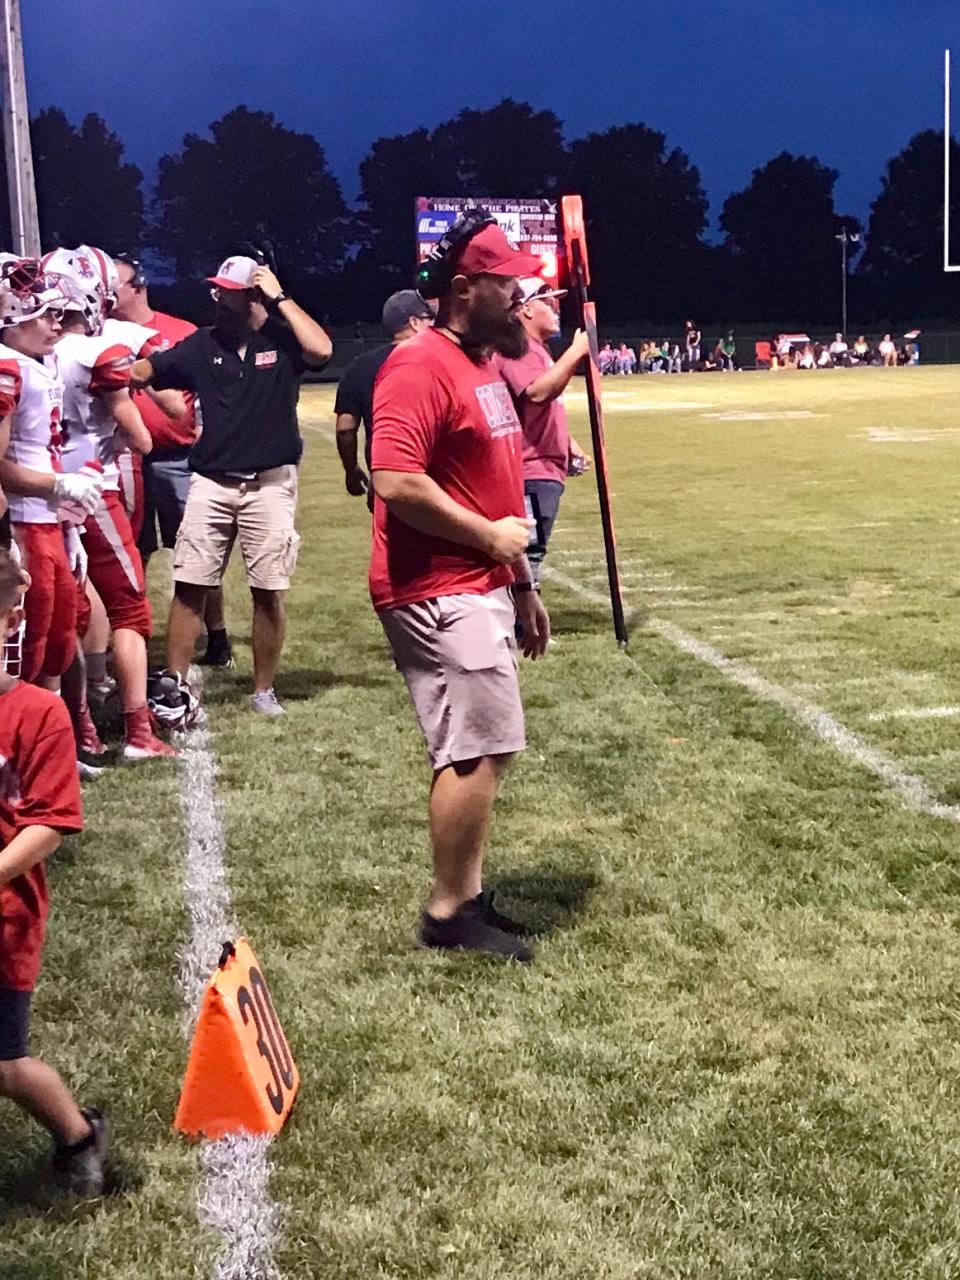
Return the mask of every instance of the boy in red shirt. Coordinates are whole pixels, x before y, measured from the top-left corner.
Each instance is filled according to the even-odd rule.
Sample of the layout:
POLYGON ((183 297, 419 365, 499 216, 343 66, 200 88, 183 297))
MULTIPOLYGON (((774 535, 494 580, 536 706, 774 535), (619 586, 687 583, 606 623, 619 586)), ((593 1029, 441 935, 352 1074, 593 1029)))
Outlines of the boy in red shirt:
MULTIPOLYGON (((49 1130, 56 1144, 54 1166, 70 1189, 84 1195, 100 1195, 102 1188, 107 1135, 103 1118, 95 1109, 81 1110, 54 1069, 28 1053, 31 998, 39 972, 48 906, 45 860, 59 847, 63 834, 82 830, 83 822, 72 727, 64 703, 54 694, 2 672, 0 676, 0 961, 0 1095, 15 1102, 49 1130)), ((22 620, 23 577, 7 552, 0 552, 0 635, 14 635, 22 620)))

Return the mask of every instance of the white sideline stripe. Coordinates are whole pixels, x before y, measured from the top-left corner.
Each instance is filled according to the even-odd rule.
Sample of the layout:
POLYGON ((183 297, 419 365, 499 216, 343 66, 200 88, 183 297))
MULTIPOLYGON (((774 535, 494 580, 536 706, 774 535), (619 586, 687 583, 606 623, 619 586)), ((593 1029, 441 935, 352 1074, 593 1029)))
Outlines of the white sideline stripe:
MULTIPOLYGON (((681 650, 717 670, 731 682, 741 686, 760 699, 777 705, 843 756, 875 775, 909 807, 930 815, 960 824, 960 806, 942 804, 920 778, 839 722, 825 710, 766 678, 748 664, 729 658, 713 646, 696 638, 669 621, 657 618, 645 618, 643 624, 646 630, 652 630, 681 650)), ((543 565, 543 575, 571 592, 605 608, 609 603, 608 597, 588 588, 549 565, 543 565)))
MULTIPOLYGON (((179 982, 185 1005, 185 1034, 189 1043, 208 978, 219 958, 222 943, 237 936, 226 872, 222 816, 216 788, 217 770, 205 711, 201 709, 196 726, 184 736, 179 768, 179 793, 186 839, 184 895, 190 921, 190 934, 179 954, 179 982)), ((268 1195, 271 1170, 268 1154, 269 1138, 246 1135, 204 1142, 199 1153, 204 1177, 198 1192, 198 1218, 218 1233, 224 1243, 210 1280, 280 1280, 272 1258, 279 1235, 280 1210, 268 1195)), ((190 681, 199 689, 203 676, 198 668, 191 668, 190 681)))
POLYGON ((879 722, 892 719, 912 719, 945 718, 960 716, 960 706, 954 705, 908 708, 900 708, 889 711, 870 713, 866 719, 871 722, 879 722))

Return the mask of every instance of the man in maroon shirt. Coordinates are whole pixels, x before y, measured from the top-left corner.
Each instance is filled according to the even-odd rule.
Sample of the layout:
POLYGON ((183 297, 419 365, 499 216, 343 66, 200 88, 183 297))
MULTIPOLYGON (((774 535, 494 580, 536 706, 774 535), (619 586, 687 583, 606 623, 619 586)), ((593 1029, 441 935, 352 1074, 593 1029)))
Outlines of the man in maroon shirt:
POLYGON ((516 278, 535 272, 540 262, 513 249, 496 223, 476 223, 459 234, 453 233, 432 285, 440 301, 435 325, 396 349, 379 376, 374 390, 372 476, 376 496, 370 578, 372 599, 408 688, 433 767, 430 807, 434 881, 417 936, 424 947, 481 951, 529 961, 534 953, 517 936, 523 929, 495 910, 481 883, 486 840, 499 778, 512 755, 526 745, 516 666, 515 619, 522 620, 524 653, 533 659, 546 651, 550 624, 533 584, 525 553, 533 523, 524 516, 520 425, 508 389, 489 362, 492 352, 521 356, 527 341, 515 310, 520 297, 516 278))
POLYGON ((555 361, 545 344, 561 330, 558 300, 567 291, 553 289, 538 276, 520 281, 523 301, 518 313, 528 338, 528 350, 522 357, 511 359, 495 353, 491 361, 511 390, 523 431, 523 474, 527 513, 536 523, 527 555, 535 583, 539 586, 541 568, 568 474, 581 474, 590 461, 568 431, 566 411, 561 398, 576 369, 590 349, 586 333, 578 329, 568 349, 555 361))
MULTIPOLYGON (((177 421, 167 416, 148 387, 134 393, 134 400, 154 443, 150 456, 142 461, 142 477, 135 474, 141 463, 140 455, 128 455, 131 469, 130 481, 123 475, 124 486, 133 484, 139 506, 130 519, 138 533, 138 546, 145 569, 150 557, 161 546, 173 551, 190 487, 189 452, 198 435, 194 398, 189 392, 183 393, 187 413, 177 421)), ((119 276, 119 286, 113 316, 153 329, 161 336, 161 350, 168 350, 197 330, 194 324, 151 308, 147 280, 142 264, 134 254, 114 254, 119 276)), ((209 590, 203 616, 208 637, 206 653, 199 659, 200 664, 227 668, 233 665, 232 649, 225 625, 222 587, 209 590)))

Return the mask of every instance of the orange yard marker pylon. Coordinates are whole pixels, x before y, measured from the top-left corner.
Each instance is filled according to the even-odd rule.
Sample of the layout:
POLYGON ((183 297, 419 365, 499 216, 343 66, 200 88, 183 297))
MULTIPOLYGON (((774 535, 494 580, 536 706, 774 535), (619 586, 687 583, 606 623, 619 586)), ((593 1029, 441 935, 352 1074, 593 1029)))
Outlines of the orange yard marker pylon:
POLYGON ((226 945, 219 965, 208 983, 199 1015, 174 1126, 181 1133, 215 1139, 235 1133, 274 1134, 280 1131, 290 1112, 301 1080, 258 962, 246 938, 226 945))

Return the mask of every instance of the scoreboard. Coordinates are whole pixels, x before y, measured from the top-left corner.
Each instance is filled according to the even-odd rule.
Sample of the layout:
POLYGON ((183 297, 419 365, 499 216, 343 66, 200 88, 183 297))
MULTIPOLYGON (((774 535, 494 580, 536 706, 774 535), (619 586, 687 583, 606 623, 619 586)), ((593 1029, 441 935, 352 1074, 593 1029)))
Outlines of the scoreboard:
POLYGON ((499 199, 479 197, 416 197, 416 240, 418 265, 431 252, 437 242, 443 238, 450 226, 466 208, 480 207, 495 218, 512 244, 540 258, 542 278, 555 285, 558 281, 562 255, 557 202, 549 199, 499 199))

